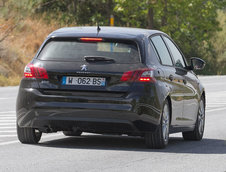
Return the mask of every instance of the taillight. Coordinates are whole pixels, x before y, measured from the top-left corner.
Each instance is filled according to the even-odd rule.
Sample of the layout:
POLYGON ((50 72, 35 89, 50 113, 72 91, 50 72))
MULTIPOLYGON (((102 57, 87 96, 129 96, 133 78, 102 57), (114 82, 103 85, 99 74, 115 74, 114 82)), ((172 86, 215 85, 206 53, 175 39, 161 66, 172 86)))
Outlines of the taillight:
POLYGON ((44 79, 48 79, 48 75, 46 70, 44 69, 46 68, 36 66, 32 64, 29 64, 25 67, 24 72, 24 77, 27 78, 33 78, 44 79))
POLYGON ((148 69, 144 68, 146 69, 140 69, 132 71, 129 71, 125 72, 121 78, 121 81, 134 82, 152 82, 152 83, 156 81, 156 79, 154 77, 153 73, 153 69, 148 69))
POLYGON ((100 42, 104 40, 101 38, 91 38, 83 37, 85 38, 80 38, 81 41, 86 42, 100 42))

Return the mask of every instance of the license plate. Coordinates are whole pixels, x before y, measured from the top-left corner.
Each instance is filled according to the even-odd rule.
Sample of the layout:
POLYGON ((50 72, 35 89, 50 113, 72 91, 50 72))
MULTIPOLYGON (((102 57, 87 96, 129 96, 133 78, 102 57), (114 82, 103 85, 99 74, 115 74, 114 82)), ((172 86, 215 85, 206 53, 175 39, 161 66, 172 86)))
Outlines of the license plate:
POLYGON ((63 76, 62 81, 62 85, 80 85, 95 86, 105 86, 106 80, 105 78, 95 77, 75 77, 63 76))

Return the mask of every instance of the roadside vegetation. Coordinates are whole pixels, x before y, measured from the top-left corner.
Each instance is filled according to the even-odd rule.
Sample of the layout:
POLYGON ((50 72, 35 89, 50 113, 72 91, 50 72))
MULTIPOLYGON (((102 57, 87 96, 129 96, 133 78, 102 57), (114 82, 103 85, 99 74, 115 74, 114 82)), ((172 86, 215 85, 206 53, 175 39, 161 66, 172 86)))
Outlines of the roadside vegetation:
POLYGON ((109 19, 112 14, 115 20, 114 25, 119 26, 137 27, 162 30, 171 36, 177 43, 183 51, 188 59, 195 56, 203 58, 207 63, 205 70, 201 74, 226 74, 226 0, 188 0, 184 1, 178 0, 63 0, 5 0, 0 0, 0 86, 13 85, 18 85, 19 81, 23 74, 23 68, 32 58, 47 35, 54 30, 61 27, 70 26, 79 26, 100 25, 109 25, 109 19))

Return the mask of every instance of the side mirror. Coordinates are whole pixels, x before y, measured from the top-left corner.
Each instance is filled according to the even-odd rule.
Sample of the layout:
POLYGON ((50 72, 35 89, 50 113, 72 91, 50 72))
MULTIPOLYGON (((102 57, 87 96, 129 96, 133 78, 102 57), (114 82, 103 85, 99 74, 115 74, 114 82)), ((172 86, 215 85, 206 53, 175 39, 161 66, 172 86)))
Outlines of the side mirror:
POLYGON ((194 57, 192 58, 191 59, 191 64, 190 68, 193 70, 202 70, 205 66, 205 61, 199 58, 194 57))

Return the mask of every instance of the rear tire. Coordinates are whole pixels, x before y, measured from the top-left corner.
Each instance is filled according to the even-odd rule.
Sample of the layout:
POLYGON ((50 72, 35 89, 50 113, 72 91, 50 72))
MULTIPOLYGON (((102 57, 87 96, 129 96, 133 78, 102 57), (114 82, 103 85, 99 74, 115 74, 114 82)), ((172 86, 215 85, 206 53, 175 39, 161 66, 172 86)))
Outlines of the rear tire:
POLYGON ((40 131, 33 128, 27 128, 19 127, 17 123, 17 135, 20 142, 26 144, 37 144, 40 140, 42 135, 42 131, 41 133, 40 131))
POLYGON ((164 148, 168 145, 169 137, 169 133, 170 115, 170 109, 168 100, 167 99, 164 103, 163 109, 162 112, 160 125, 154 133, 146 133, 145 136, 145 141, 148 148, 156 149, 160 149, 164 148))
POLYGON ((81 136, 82 132, 83 131, 78 130, 76 131, 63 131, 63 134, 66 136, 81 136))
POLYGON ((202 97, 200 101, 199 108, 197 116, 197 118, 194 130, 192 131, 186 132, 182 132, 182 133, 184 140, 194 140, 198 141, 202 139, 203 138, 205 122, 205 104, 204 97, 202 97))

